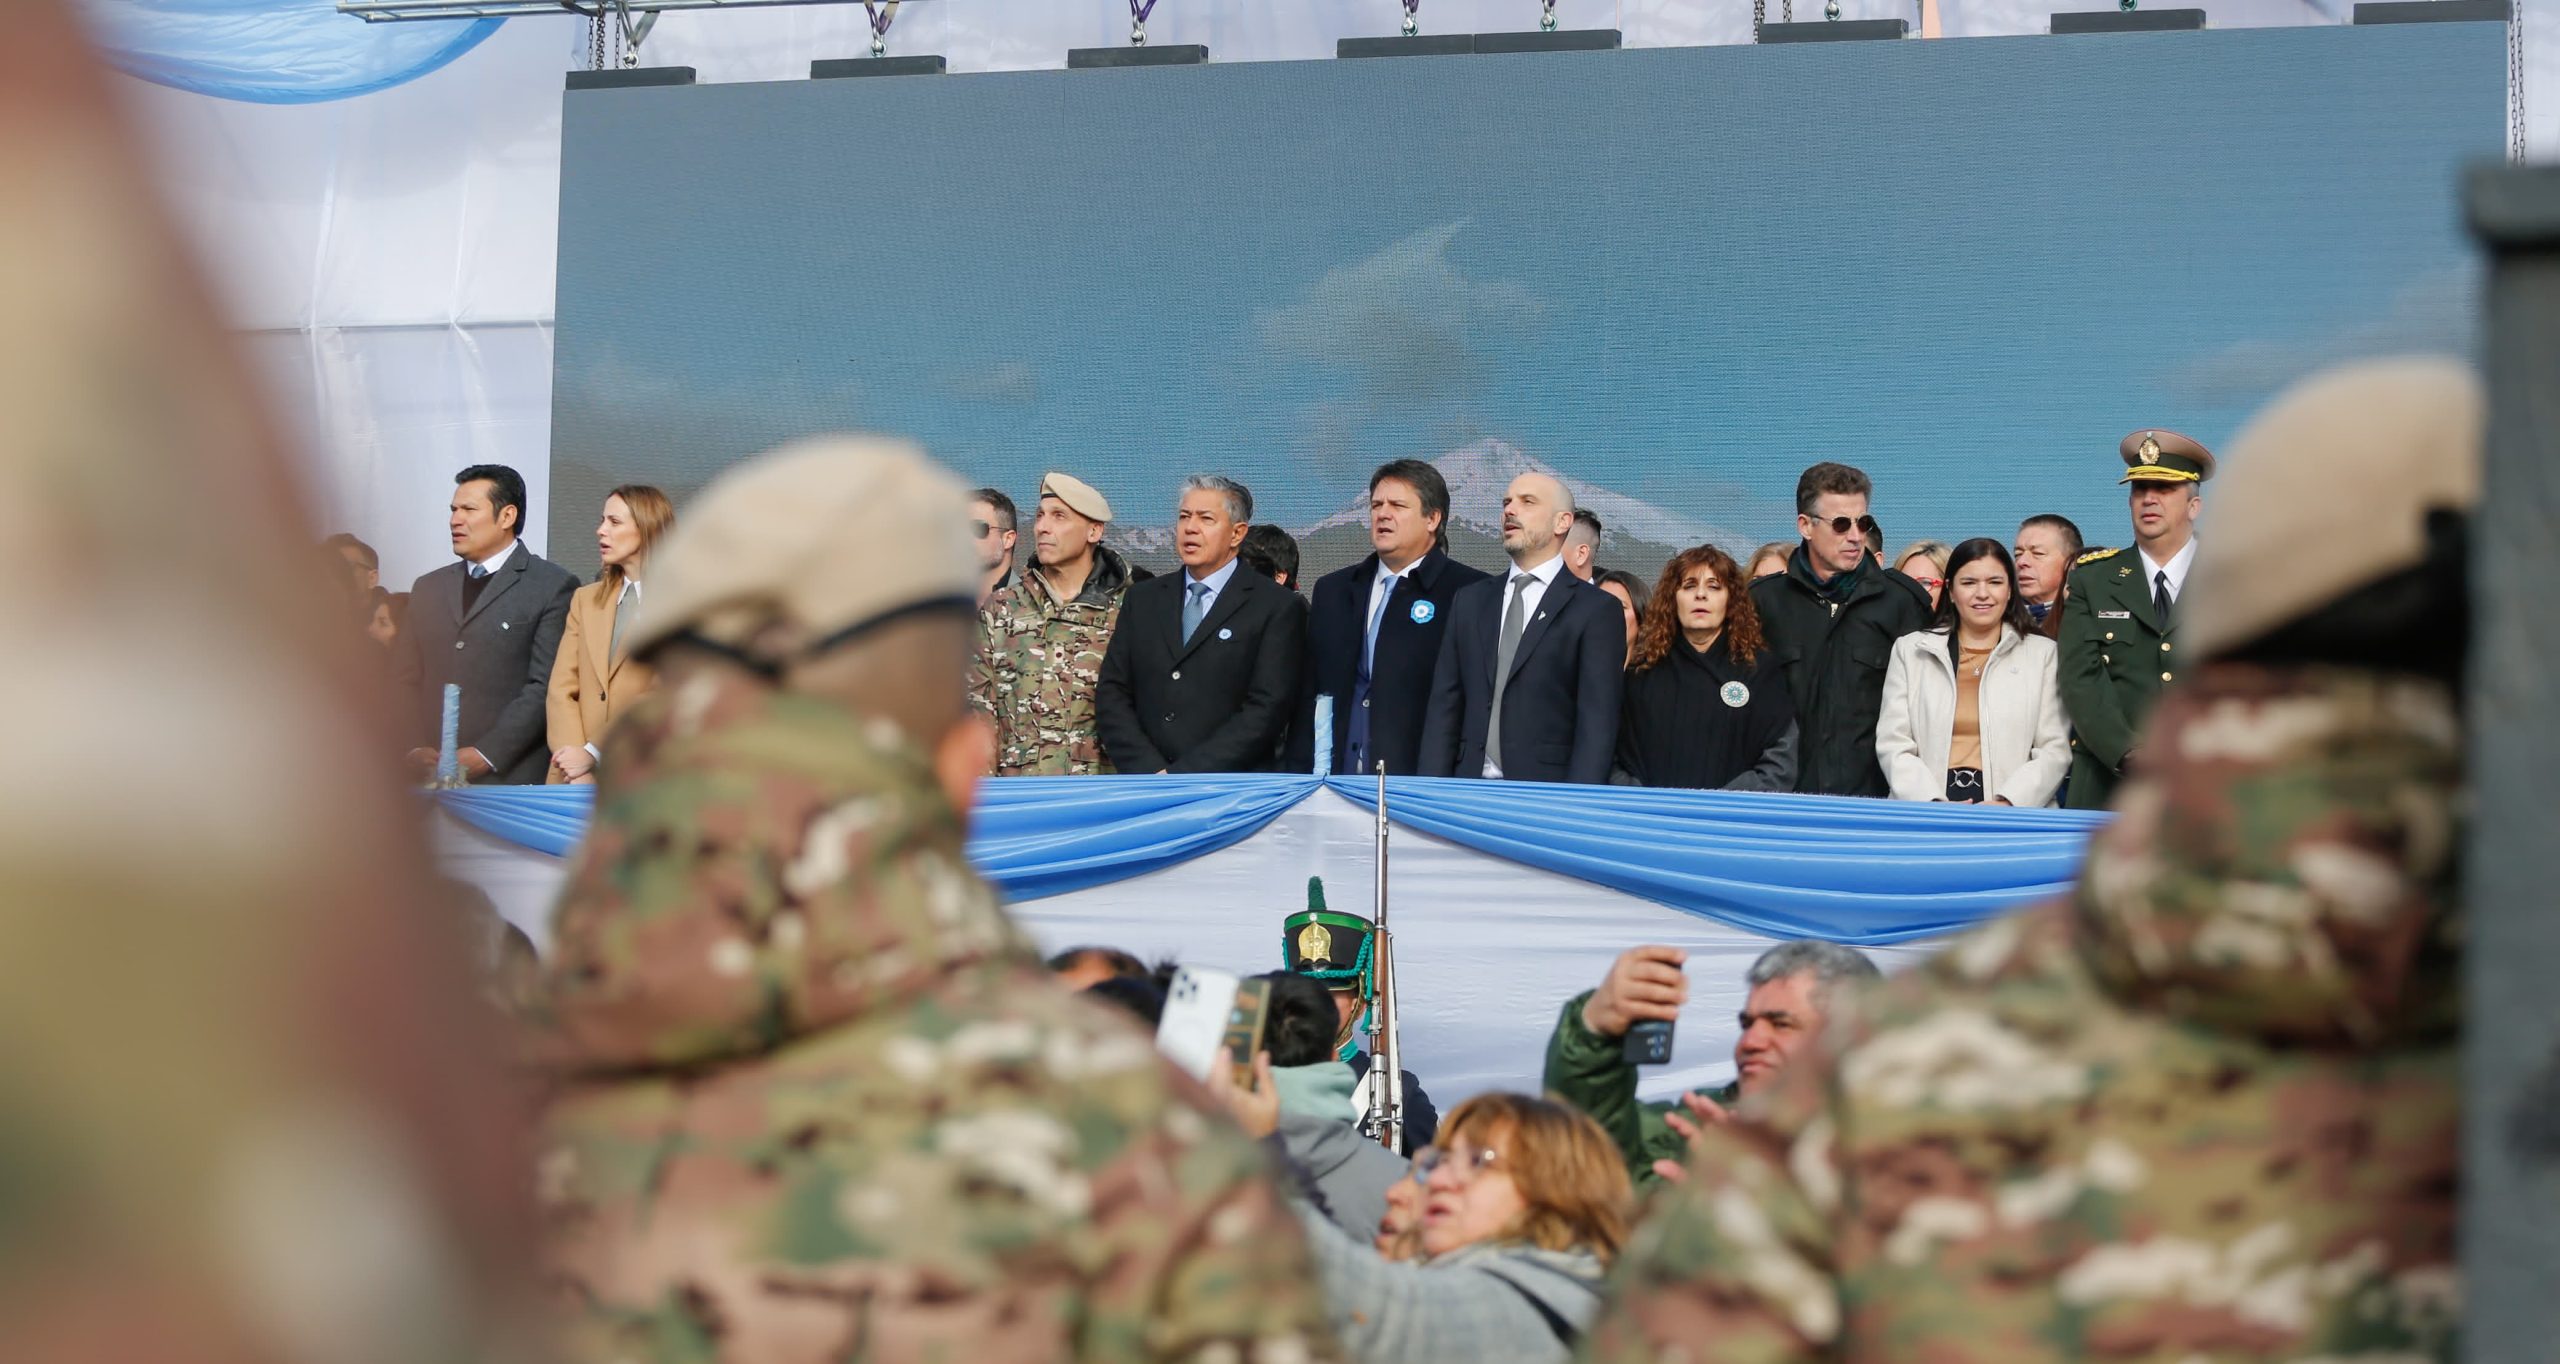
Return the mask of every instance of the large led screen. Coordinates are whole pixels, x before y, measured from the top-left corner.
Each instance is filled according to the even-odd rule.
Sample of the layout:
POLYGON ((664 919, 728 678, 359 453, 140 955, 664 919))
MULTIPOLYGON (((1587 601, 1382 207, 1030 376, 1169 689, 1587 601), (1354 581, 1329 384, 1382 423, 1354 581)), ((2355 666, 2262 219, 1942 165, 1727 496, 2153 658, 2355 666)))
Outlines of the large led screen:
POLYGON ((2097 545, 2125 543, 2118 438, 2151 424, 2221 443, 2274 388, 2324 362, 2360 354, 2470 346, 2474 273, 2452 197, 2457 170, 2502 149, 2503 27, 2477 23, 1251 64, 594 91, 566 96, 551 525, 563 562, 592 571, 594 514, 610 485, 651 481, 684 498, 724 466, 793 436, 838 429, 896 432, 1028 505, 1044 468, 1072 470, 1110 497, 1122 546, 1162 568, 1179 474, 1221 471, 1253 488, 1257 516, 1299 536, 1311 576, 1366 552, 1358 506, 1369 470, 1394 456, 1436 459, 1454 487, 1458 552, 1485 563, 1502 484, 1526 467, 1556 470, 1610 528, 1601 559, 1648 577, 1674 548, 1710 539, 1735 552, 1790 534, 1795 474, 1815 459, 1863 466, 1889 543, 2011 533, 2032 512, 2070 515, 2097 545))

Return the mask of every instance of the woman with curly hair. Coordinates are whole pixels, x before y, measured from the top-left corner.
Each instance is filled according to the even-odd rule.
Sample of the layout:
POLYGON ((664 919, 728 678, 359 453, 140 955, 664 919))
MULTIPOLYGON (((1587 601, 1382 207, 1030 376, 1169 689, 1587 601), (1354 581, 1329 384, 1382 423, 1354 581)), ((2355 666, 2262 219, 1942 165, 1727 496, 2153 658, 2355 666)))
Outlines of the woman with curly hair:
POLYGON ((1614 778, 1620 784, 1710 789, 1780 791, 1793 789, 1797 724, 1783 674, 1766 642, 1741 568, 1730 556, 1710 544, 1679 553, 1664 569, 1650 601, 1625 677, 1614 778))

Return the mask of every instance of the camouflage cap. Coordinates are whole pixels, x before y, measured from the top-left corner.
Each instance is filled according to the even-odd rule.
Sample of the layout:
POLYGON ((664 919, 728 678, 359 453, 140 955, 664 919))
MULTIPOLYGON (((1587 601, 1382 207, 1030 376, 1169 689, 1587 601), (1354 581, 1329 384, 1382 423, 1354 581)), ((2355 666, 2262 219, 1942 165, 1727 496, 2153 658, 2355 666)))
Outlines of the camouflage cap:
POLYGON ((648 607, 630 638, 629 650, 637 655, 683 632, 736 649, 779 626, 799 649, 892 614, 927 605, 973 606, 978 569, 965 526, 968 494, 961 482, 908 443, 882 438, 831 437, 794 443, 730 469, 703 491, 653 558, 648 607))
POLYGON ((1058 471, 1045 473, 1039 489, 1040 496, 1056 496, 1066 507, 1089 520, 1107 524, 1112 518, 1111 508, 1102 494, 1084 481, 1058 471))
POLYGON ((2180 646, 2210 656, 2249 642, 2386 575, 2421 565, 2428 552, 2427 515, 2437 509, 2468 511, 2478 499, 2486 400, 2470 367, 2449 357, 2412 357, 2344 364, 2296 384, 2263 409, 2233 441, 2234 468, 2218 496, 2219 516, 2245 532, 2200 539, 2191 591, 2181 594, 2180 646))

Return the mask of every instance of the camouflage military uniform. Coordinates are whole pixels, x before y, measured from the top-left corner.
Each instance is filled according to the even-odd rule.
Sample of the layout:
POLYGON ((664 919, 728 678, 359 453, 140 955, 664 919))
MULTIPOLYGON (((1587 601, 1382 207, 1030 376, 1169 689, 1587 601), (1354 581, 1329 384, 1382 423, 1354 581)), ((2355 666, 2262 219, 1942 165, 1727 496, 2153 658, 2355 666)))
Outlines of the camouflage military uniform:
POLYGON ((1095 695, 1099 670, 1130 578, 1125 563, 1116 551, 1096 545, 1093 567, 1075 599, 1060 603, 1036 565, 994 595, 982 610, 980 648, 968 675, 971 705, 994 718, 997 729, 995 775, 1081 775, 1113 772, 1100 746, 1095 719, 1095 695))
POLYGON ((2093 845, 2077 900, 1990 924, 1854 1004, 1813 1062, 1792 1067, 1754 1120, 1713 1129, 1687 1183, 1660 1204, 1621 1266, 1618 1298, 1589 1349, 1595 1360, 2450 1360, 2459 1348, 2455 1237, 2458 1096, 2457 719, 2443 687, 2358 672, 2221 665, 2155 711, 2151 763, 2119 794, 2119 818, 2093 845))
POLYGON ((610 737, 594 822, 558 912, 556 955, 526 1020, 532 1061, 560 1081, 542 1116, 539 1176, 550 1278, 569 1317, 568 1358, 593 1361, 1296 1360, 1330 1357, 1306 1248, 1254 1149, 1117 1016, 1043 984, 1039 960, 963 860, 962 830, 922 756, 891 727, 735 676, 696 673, 649 697, 610 737))

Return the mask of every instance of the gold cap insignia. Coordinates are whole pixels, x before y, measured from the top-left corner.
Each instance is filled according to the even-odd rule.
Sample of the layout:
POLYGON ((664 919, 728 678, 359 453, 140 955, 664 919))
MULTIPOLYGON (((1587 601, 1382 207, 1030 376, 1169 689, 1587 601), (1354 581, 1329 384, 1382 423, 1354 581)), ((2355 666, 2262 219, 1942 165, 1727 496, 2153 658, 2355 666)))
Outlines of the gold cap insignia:
POLYGON ((2137 449, 2137 456, 2144 465, 2157 465, 2161 453, 2160 446, 2153 436, 2146 433, 2137 449))
POLYGON ((1330 961, 1332 954, 1331 934, 1322 923, 1310 922, 1301 931, 1297 940, 1297 949, 1301 958, 1308 961, 1330 961))

